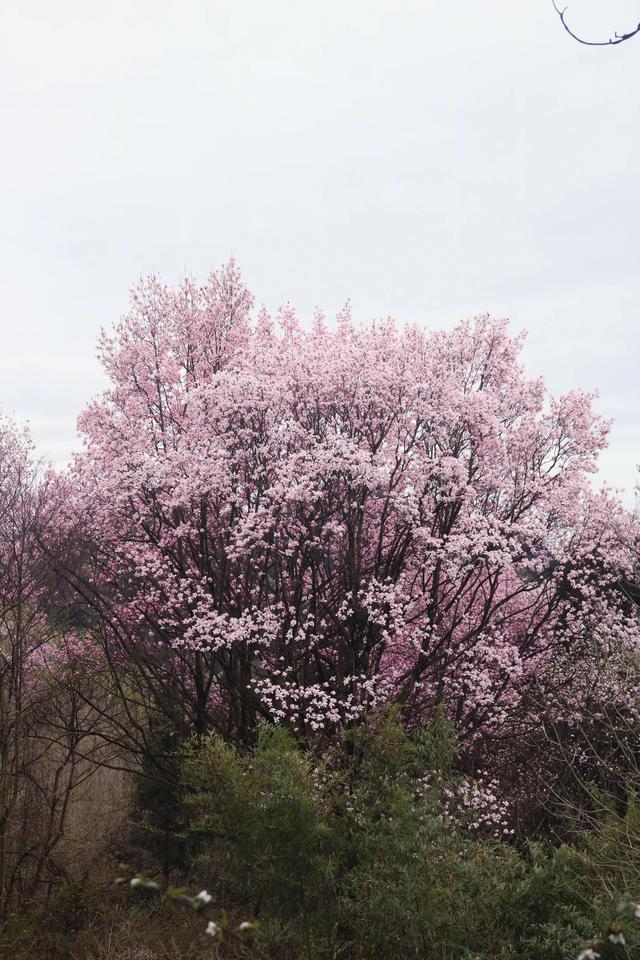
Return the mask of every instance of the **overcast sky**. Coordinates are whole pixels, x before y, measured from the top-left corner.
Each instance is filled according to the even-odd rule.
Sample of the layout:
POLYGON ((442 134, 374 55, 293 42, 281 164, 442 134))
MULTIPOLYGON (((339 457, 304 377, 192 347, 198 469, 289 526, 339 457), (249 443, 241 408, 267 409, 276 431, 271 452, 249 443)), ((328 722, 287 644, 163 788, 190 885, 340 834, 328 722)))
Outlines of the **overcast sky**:
MULTIPOLYGON (((552 391, 600 388, 599 412, 616 420, 600 477, 632 497, 640 454, 639 378, 640 358, 640 107, 640 37, 612 49, 582 48, 564 33, 549 0, 323 0, 56 0, 0 0, 0 283, 1 301, 0 402, 5 411, 30 422, 39 450, 61 464, 75 447, 75 416, 103 384, 95 355, 96 334, 125 311, 131 283, 154 270, 173 282, 187 271, 201 277, 234 253, 258 301, 273 309, 290 298, 305 316, 317 303, 332 313, 350 296, 358 319, 389 314, 440 328, 475 313, 491 311, 530 331, 524 359, 530 374, 543 374, 552 391)), ((640 18, 640 0, 573 0, 566 16, 584 35, 598 37, 633 28, 640 18)))

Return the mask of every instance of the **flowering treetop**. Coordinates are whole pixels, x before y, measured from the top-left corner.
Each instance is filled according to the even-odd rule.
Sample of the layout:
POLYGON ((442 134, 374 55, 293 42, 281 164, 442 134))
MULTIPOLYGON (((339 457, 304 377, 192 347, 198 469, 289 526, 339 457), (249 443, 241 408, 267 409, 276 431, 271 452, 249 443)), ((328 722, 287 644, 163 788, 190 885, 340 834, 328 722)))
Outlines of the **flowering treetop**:
POLYGON ((522 338, 510 338, 507 322, 482 316, 440 333, 386 320, 357 326, 347 305, 331 327, 319 312, 306 328, 287 305, 273 322, 264 310, 251 322, 252 300, 233 261, 200 286, 189 280, 174 290, 151 278, 133 292, 131 311, 101 343, 101 358, 112 384, 79 418, 86 449, 74 466, 75 500, 93 547, 92 589, 99 592, 106 637, 146 670, 150 685, 166 698, 172 689, 188 723, 201 730, 210 723, 240 738, 261 713, 309 734, 350 720, 371 703, 400 701, 410 717, 442 702, 467 737, 485 736, 553 709, 570 716, 595 683, 612 690, 637 631, 615 585, 631 572, 630 521, 615 497, 592 492, 589 482, 609 426, 592 412, 590 395, 576 391, 549 399, 540 379, 527 379, 518 358, 522 338))

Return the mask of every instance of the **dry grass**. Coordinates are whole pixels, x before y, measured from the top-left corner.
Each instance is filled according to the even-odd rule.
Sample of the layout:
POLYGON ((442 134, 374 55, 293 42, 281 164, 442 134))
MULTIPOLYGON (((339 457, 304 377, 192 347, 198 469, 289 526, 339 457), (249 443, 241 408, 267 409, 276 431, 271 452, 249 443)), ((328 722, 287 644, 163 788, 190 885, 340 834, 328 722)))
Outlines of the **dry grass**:
POLYGON ((73 791, 66 818, 64 839, 61 845, 60 860, 70 881, 82 882, 88 874, 104 863, 105 851, 114 845, 121 846, 128 836, 132 786, 132 776, 124 772, 98 767, 93 774, 73 791))

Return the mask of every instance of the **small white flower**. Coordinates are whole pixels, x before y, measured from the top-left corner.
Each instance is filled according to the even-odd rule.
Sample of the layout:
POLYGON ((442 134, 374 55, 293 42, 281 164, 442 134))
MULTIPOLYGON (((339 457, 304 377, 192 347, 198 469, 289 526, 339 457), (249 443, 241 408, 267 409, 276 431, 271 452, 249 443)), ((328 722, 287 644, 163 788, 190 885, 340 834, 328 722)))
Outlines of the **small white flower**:
POLYGON ((142 886, 144 882, 142 878, 140 877, 133 877, 130 882, 130 886, 133 888, 137 887, 142 886))
POLYGON ((250 931, 254 929, 254 924, 248 921, 243 921, 239 926, 239 932, 244 933, 250 931))
POLYGON ((640 919, 640 904, 636 904, 635 906, 634 915, 636 918, 640 919))
POLYGON ((623 945, 626 943, 623 933, 613 933, 608 936, 608 940, 613 943, 623 945))
POLYGON ((595 951, 591 948, 588 948, 580 953, 577 960, 599 960, 600 954, 595 951))
POLYGON ((219 925, 213 921, 209 921, 206 928, 206 934, 213 938, 217 937, 221 929, 219 925))
POLYGON ((206 905, 212 901, 212 897, 207 890, 202 890, 197 895, 195 899, 206 905))

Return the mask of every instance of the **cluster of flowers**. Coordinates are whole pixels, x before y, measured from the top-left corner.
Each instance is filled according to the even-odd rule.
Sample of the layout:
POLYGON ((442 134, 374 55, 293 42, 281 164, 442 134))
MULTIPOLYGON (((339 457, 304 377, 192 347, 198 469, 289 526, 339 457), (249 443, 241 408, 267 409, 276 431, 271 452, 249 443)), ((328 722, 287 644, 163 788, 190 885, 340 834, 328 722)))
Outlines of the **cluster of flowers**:
POLYGON ((511 825, 512 817, 511 805, 506 797, 500 796, 500 784, 486 772, 480 770, 475 777, 462 777, 454 782, 442 783, 439 778, 430 773, 422 777, 418 789, 418 795, 424 797, 435 790, 441 801, 441 809, 438 815, 443 822, 497 839, 506 838, 514 834, 514 829, 511 825))
POLYGON ((333 725, 344 725, 358 718, 366 711, 383 705, 388 698, 391 685, 387 678, 380 676, 368 677, 364 674, 343 677, 342 688, 351 692, 338 694, 330 681, 306 686, 296 682, 293 668, 284 666, 273 670, 270 679, 256 679, 252 685, 261 702, 266 706, 273 721, 277 723, 289 720, 294 730, 322 731, 333 725))

